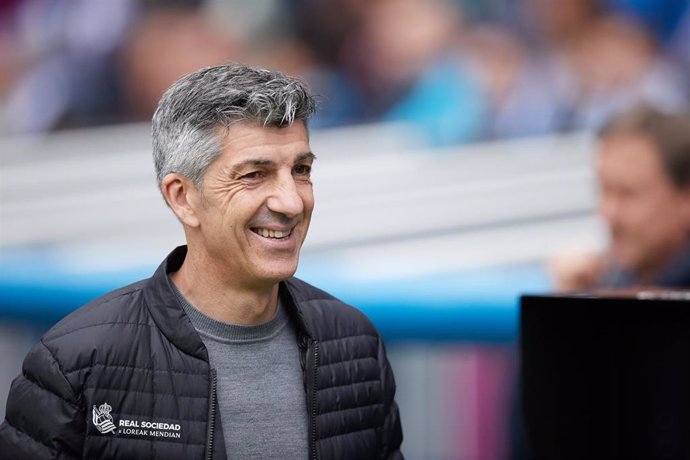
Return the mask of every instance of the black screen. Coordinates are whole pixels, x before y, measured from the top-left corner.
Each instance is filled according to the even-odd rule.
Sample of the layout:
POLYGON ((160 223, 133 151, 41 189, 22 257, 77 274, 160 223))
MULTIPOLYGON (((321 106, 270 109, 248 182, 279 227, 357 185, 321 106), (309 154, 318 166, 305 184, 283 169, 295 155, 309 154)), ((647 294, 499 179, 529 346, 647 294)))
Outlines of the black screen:
POLYGON ((556 459, 669 459, 690 458, 690 301, 657 299, 536 296, 524 296, 521 302, 521 370, 522 402, 527 445, 535 458, 556 459))

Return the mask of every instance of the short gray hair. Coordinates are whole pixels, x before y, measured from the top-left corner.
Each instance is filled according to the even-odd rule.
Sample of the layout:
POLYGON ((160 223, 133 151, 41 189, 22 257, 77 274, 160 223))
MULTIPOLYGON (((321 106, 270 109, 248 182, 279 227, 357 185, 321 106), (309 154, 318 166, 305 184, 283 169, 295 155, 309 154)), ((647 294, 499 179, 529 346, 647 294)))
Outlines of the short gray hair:
POLYGON ((227 133, 232 123, 243 122, 255 124, 260 126, 281 127, 289 125, 296 121, 302 121, 306 127, 308 118, 315 110, 315 100, 302 81, 279 72, 253 68, 237 63, 230 63, 201 69, 185 76, 176 82, 163 94, 152 120, 153 159, 159 188, 164 177, 170 173, 177 173, 190 179, 197 189, 201 189, 203 176, 207 168, 222 152, 222 128, 227 133))

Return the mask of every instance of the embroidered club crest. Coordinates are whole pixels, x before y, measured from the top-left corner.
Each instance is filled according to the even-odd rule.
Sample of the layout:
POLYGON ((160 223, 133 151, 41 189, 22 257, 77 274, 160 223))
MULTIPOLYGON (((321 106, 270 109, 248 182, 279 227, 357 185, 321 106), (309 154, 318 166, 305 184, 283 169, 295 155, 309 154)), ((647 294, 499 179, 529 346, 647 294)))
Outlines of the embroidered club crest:
POLYGON ((105 403, 98 408, 94 404, 92 414, 92 419, 93 423, 100 433, 105 434, 113 432, 117 429, 113 422, 113 418, 110 414, 112 407, 105 403))

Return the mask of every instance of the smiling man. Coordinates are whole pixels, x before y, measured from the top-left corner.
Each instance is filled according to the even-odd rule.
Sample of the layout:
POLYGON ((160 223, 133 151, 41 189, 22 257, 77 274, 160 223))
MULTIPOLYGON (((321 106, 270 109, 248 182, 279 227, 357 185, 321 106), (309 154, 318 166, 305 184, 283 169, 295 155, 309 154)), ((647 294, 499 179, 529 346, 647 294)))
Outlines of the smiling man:
POLYGON ((293 277, 314 207, 311 172, 315 157, 309 146, 307 119, 314 110, 314 100, 300 81, 275 72, 231 64, 203 69, 182 78, 163 95, 153 120, 153 152, 159 187, 166 202, 182 224, 188 245, 175 249, 150 278, 105 295, 65 318, 46 334, 25 360, 22 374, 14 381, 8 400, 6 420, 0 427, 0 457, 15 459, 338 459, 401 458, 402 431, 394 397, 395 384, 380 335, 360 311, 293 277))

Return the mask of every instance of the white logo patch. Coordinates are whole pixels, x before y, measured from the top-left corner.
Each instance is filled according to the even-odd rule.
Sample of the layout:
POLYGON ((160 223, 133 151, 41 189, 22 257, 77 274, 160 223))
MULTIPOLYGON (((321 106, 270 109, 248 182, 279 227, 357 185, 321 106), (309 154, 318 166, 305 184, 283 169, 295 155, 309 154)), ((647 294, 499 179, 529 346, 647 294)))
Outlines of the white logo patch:
POLYGON ((115 433, 116 427, 113 422, 113 418, 110 414, 112 407, 105 403, 98 408, 94 404, 92 414, 92 419, 93 423, 100 433, 104 434, 111 433, 115 433))
POLYGON ((112 408, 109 404, 105 403, 98 408, 93 404, 92 417, 92 421, 94 425, 100 433, 105 434, 112 433, 118 435, 124 435, 142 437, 159 437, 181 439, 181 434, 182 428, 180 424, 142 420, 120 419, 117 427, 111 414, 112 408))

